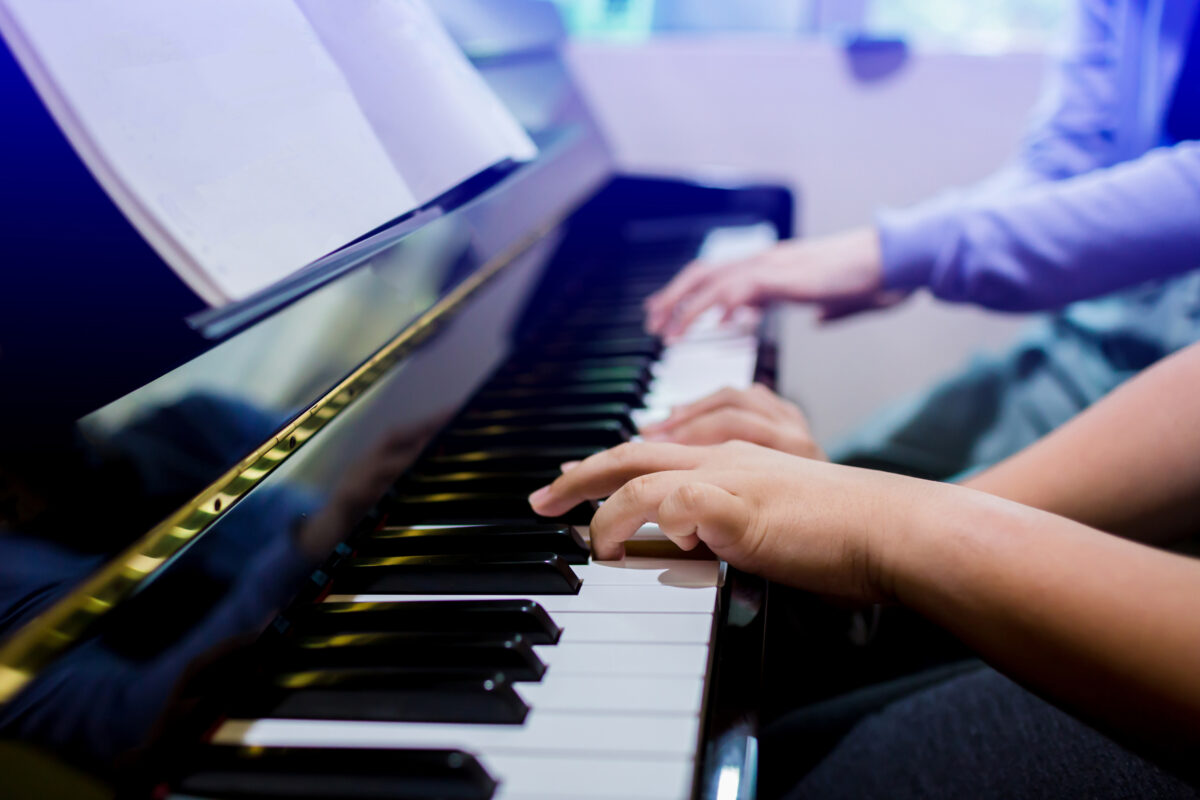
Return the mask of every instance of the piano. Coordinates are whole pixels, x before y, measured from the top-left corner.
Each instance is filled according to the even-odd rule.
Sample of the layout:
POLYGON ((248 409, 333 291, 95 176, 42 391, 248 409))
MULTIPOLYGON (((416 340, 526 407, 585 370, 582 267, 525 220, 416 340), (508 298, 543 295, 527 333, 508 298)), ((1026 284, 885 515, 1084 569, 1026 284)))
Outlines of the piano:
POLYGON ((642 332, 640 302, 698 254, 792 236, 796 207, 790 190, 770 184, 721 185, 621 173, 561 58, 563 30, 547 3, 510 0, 499 13, 477 16, 445 3, 446 23, 476 67, 538 142, 538 160, 481 172, 411 217, 363 236, 317 268, 228 308, 205 309, 128 225, 75 155, 7 50, 3 54, 3 90, 15 144, 5 149, 4 247, 21 269, 5 277, 0 365, 6 375, 0 485, 0 759, 11 796, 227 798, 736 799, 754 798, 766 610, 764 582, 716 562, 679 553, 648 525, 619 564, 592 561, 587 544, 588 505, 551 521, 533 516, 524 498, 570 462, 632 439, 645 421, 713 390, 772 378, 772 346, 756 320, 704 324, 670 347, 642 332))

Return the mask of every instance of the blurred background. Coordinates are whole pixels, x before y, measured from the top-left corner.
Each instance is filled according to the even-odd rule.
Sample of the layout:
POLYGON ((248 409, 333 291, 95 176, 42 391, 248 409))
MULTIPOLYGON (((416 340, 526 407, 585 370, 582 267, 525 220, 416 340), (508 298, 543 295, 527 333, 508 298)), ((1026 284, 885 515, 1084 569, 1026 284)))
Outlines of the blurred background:
POLYGON ((912 41, 956 47, 990 46, 1003 48, 1017 44, 1040 46, 1053 37, 1066 19, 1062 0, 980 0, 971 3, 958 0, 736 0, 553 0, 559 5, 572 32, 579 36, 638 38, 665 32, 748 31, 791 35, 820 34, 848 30, 902 36, 912 41))
MULTIPOLYGON (((800 195, 799 231, 813 236, 868 222, 877 209, 915 203, 943 189, 976 181, 1002 165, 1016 149, 1038 99, 1043 75, 1067 28, 1071 0, 606 0, 556 0, 572 35, 568 59, 621 163, 628 170, 715 180, 748 175, 786 182, 800 195)), ((886 403, 926 385, 980 349, 997 349, 1012 339, 1028 319, 939 304, 919 296, 898 308, 819 327, 808 310, 790 308, 779 315, 784 349, 780 388, 808 410, 819 438, 830 443, 886 403)))

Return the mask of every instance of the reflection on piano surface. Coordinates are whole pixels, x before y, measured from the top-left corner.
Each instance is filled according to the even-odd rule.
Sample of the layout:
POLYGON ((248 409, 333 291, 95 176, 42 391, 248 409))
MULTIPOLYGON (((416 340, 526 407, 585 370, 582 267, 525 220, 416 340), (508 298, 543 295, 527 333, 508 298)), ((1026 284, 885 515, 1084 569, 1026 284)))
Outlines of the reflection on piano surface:
MULTIPOLYGON (((640 301, 697 253, 714 228, 770 225, 776 235, 790 235, 793 211, 789 192, 775 187, 722 188, 612 175, 607 151, 557 58, 554 27, 510 51, 461 38, 484 75, 525 120, 542 150, 541 158, 321 287, 215 343, 196 334, 146 358, 145 377, 93 398, 83 418, 70 403, 28 423, 39 432, 0 459, 7 502, 0 511, 1 730, 5 739, 54 753, 57 771, 68 764, 134 796, 229 797, 677 798, 754 796, 755 697, 762 650, 763 589, 756 580, 676 551, 649 529, 622 563, 591 562, 586 541, 590 505, 553 520, 536 519, 524 498, 568 462, 623 442, 675 403, 754 380, 761 347, 754 322, 703 328, 668 348, 642 332, 640 301), (183 513, 201 521, 173 540, 165 527, 152 552, 135 549, 166 520, 183 513), (45 613, 70 606, 69 624, 48 628, 45 613), (120 592, 88 594, 108 572, 120 592)), ((109 366, 99 358, 70 367, 82 386, 109 366)), ((105 323, 102 300, 62 337, 105 323)), ((135 350, 115 346, 109 360, 138 360, 135 350)), ((48 780, 31 758, 24 766, 31 781, 48 780)), ((153 325, 136 333, 153 342, 153 325)))

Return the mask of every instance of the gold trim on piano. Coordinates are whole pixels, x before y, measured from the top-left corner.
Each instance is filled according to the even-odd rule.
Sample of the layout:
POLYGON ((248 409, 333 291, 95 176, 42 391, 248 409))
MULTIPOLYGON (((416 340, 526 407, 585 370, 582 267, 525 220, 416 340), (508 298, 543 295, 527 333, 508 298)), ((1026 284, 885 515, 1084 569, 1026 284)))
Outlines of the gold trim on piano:
POLYGON ((59 654, 84 636, 98 618, 112 609, 184 547, 214 523, 314 435, 360 397, 466 302, 470 297, 531 246, 559 226, 570 212, 556 215, 550 222, 490 260, 373 354, 365 362, 270 439, 64 597, 17 630, 0 648, 0 705, 9 701, 59 654))

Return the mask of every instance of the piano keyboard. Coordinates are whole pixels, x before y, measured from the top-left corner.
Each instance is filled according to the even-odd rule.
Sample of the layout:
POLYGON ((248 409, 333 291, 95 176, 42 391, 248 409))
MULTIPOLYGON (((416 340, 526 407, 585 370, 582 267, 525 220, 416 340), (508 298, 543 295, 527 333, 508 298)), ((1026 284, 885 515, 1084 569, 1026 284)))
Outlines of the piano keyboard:
MULTIPOLYGON (((398 485, 382 528, 350 544, 354 553, 332 568, 331 591, 318 606, 290 616, 293 630, 276 663, 281 674, 247 711, 222 722, 174 797, 440 797, 518 800, 666 800, 692 797, 722 564, 690 558, 631 555, 619 563, 591 561, 584 542, 592 507, 580 507, 560 520, 544 521, 531 514, 524 498, 556 475, 561 464, 628 440, 647 422, 665 417, 673 407, 726 386, 745 387, 753 380, 758 342, 746 321, 721 327, 709 316, 683 340, 666 348, 640 332, 641 299, 668 275, 647 269, 620 285, 577 294, 551 313, 536 347, 520 349, 398 485), (437 698, 421 703, 417 691, 437 698)), ((654 526, 646 526, 636 538, 661 539, 654 526)))

